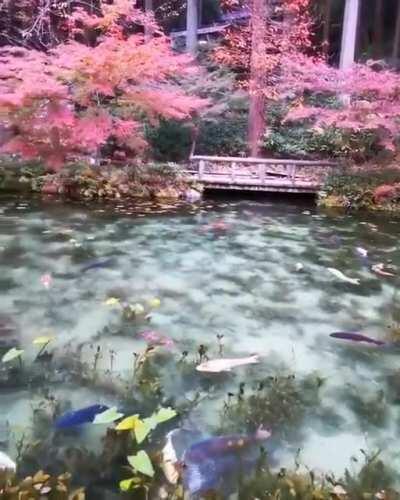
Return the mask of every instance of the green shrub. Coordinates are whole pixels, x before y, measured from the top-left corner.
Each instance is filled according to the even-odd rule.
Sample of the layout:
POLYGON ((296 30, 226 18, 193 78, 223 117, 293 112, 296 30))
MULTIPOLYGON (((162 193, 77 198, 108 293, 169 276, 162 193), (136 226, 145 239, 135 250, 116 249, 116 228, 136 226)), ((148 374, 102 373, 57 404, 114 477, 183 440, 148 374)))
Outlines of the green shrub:
POLYGON ((167 162, 178 162, 188 159, 192 142, 192 135, 191 130, 187 124, 174 120, 161 120, 157 127, 147 126, 146 131, 146 138, 152 149, 152 156, 156 161, 167 162))
POLYGON ((266 149, 282 156, 287 156, 297 158, 350 158, 357 162, 363 162, 368 160, 377 155, 380 149, 378 145, 378 138, 374 133, 367 131, 362 131, 358 132, 345 130, 333 127, 328 128, 322 131, 317 131, 304 125, 281 126, 271 130, 269 134, 265 137, 264 146, 266 149))
POLYGON ((247 121, 245 117, 231 117, 216 121, 205 121, 201 123, 196 146, 196 153, 205 155, 236 156, 247 151, 247 121))

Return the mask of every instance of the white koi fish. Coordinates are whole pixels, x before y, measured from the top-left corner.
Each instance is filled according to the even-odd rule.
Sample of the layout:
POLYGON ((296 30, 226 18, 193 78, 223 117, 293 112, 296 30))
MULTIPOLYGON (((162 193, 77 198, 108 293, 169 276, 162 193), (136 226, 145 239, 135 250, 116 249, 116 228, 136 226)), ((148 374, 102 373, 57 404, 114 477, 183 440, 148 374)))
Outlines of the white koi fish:
POLYGON ((360 283, 360 279, 350 278, 344 274, 340 271, 334 268, 327 268, 328 271, 334 276, 342 281, 350 283, 354 285, 359 285, 360 283))
POLYGON ((372 271, 378 275, 388 277, 395 277, 396 275, 388 271, 385 271, 383 262, 372 266, 372 271))
POLYGON ((166 443, 162 451, 162 462, 161 467, 169 483, 173 484, 177 484, 179 477, 179 473, 176 465, 178 462, 178 460, 175 449, 172 442, 172 437, 176 430, 174 430, 169 432, 166 436, 166 443))
POLYGON ((202 372, 211 372, 215 373, 229 371, 233 368, 240 366, 251 364, 256 364, 260 362, 259 355, 253 355, 248 357, 242 358, 224 358, 216 359, 204 362, 197 366, 195 370, 202 372))
POLYGON ((0 471, 8 471, 15 472, 16 470, 16 465, 9 456, 4 453, 5 452, 0 451, 0 471))

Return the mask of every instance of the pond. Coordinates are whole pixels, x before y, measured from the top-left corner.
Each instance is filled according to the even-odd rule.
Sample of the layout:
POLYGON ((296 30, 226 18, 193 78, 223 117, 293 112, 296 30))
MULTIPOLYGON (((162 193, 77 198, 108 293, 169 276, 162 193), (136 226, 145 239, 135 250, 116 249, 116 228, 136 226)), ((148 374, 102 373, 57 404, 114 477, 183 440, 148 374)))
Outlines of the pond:
MULTIPOLYGON (((398 449, 400 414, 400 376, 397 346, 381 347, 331 338, 332 331, 361 332, 375 339, 389 339, 397 324, 399 307, 397 292, 398 277, 376 275, 370 267, 378 263, 400 269, 400 219, 382 216, 321 213, 311 205, 286 200, 204 201, 198 207, 104 205, 65 204, 53 201, 2 199, 0 214, 0 288, 2 292, 0 316, 0 355, 15 347, 25 350, 20 357, 0 365, 0 448, 15 460, 24 446, 30 450, 21 465, 25 474, 41 469, 71 469, 80 485, 91 475, 66 458, 68 446, 99 454, 104 444, 105 426, 88 425, 55 432, 53 419, 66 411, 98 404, 116 408, 126 415, 148 416, 159 407, 176 407, 179 417, 160 426, 149 441, 149 454, 164 439, 165 433, 178 426, 199 435, 250 434, 260 425, 271 429, 272 437, 264 444, 275 467, 293 467, 296 461, 312 469, 341 475, 346 467, 357 468, 362 458, 361 449, 369 454, 382 449, 382 457, 396 467, 400 465, 398 449), (208 358, 243 358, 253 354, 259 354, 259 364, 234 367, 231 372, 211 373, 196 371, 196 365, 208 358), (345 282, 327 269, 335 268, 357 282, 345 282), (157 344, 156 349, 143 355, 148 344, 157 344), (31 442, 46 444, 36 451, 31 442), (368 255, 361 255, 357 248, 367 249, 368 255), (52 340, 44 347, 43 336, 52 340)), ((119 473, 115 469, 104 480, 118 489, 119 473)))

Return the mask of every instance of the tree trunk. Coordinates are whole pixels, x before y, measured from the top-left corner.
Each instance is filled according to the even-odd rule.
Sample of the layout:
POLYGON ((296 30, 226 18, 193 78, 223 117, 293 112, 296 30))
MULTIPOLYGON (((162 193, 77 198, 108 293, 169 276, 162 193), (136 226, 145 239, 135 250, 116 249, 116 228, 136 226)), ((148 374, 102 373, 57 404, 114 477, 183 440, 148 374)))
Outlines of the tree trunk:
MULTIPOLYGON (((153 36, 153 27, 149 25, 146 22, 144 29, 145 41, 150 41, 153 36)), ((146 14, 152 14, 153 12, 153 0, 145 0, 145 10, 146 14)))
POLYGON ((195 56, 197 52, 198 40, 198 32, 197 34, 198 26, 198 0, 187 0, 187 8, 186 31, 187 29, 186 38, 186 50, 190 53, 195 56))
POLYGON ((393 51, 392 55, 394 59, 398 59, 400 54, 400 0, 398 0, 397 16, 395 32, 393 47, 393 51))
POLYGON ((373 37, 373 55, 375 59, 379 59, 383 57, 383 0, 375 0, 374 24, 373 37))
POLYGON ((325 57, 328 58, 330 49, 330 29, 332 10, 332 0, 325 0, 323 14, 323 35, 322 50, 325 57))
POLYGON ((265 130, 265 99, 264 92, 266 76, 265 67, 266 48, 265 41, 266 32, 267 12, 266 0, 252 0, 251 23, 251 31, 252 35, 249 90, 250 98, 248 124, 248 143, 251 157, 256 157, 260 155, 261 147, 260 143, 265 130))
POLYGON ((340 69, 348 69, 355 61, 355 53, 357 34, 360 0, 346 0, 344 17, 340 59, 340 69))

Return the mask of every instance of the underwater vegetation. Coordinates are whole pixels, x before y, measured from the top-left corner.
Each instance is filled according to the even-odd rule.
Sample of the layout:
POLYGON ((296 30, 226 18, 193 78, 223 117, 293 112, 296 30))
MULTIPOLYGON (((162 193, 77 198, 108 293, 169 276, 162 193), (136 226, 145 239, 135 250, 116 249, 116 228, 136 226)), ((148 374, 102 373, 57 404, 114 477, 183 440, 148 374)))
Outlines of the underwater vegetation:
POLYGON ((287 437, 297 433, 301 423, 305 416, 319 404, 319 390, 323 382, 317 375, 311 375, 304 379, 297 380, 295 375, 271 376, 257 382, 252 386, 248 387, 246 383, 241 383, 237 392, 228 394, 223 406, 221 417, 220 431, 227 432, 237 432, 241 429, 254 430, 261 426, 271 428, 274 436, 287 437))

